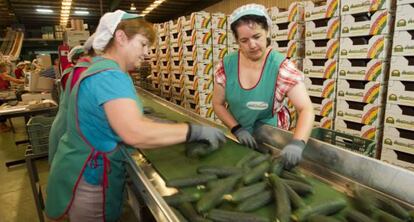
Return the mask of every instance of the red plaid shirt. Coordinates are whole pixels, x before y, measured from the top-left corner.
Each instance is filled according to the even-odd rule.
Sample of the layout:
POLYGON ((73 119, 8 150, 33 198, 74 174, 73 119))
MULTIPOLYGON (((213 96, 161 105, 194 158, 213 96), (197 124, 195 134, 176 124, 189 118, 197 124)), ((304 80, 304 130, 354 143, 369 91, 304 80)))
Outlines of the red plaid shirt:
MULTIPOLYGON (((274 100, 273 113, 278 113, 278 125, 277 127, 288 130, 290 125, 290 116, 289 111, 286 106, 284 100, 286 95, 288 91, 292 88, 300 81, 304 82, 304 76, 302 72, 298 70, 295 64, 288 59, 285 59, 281 64, 279 68, 279 72, 277 78, 274 100)), ((226 81, 226 76, 224 67, 223 62, 220 62, 215 71, 214 75, 214 79, 215 83, 219 84, 225 87, 226 81)))

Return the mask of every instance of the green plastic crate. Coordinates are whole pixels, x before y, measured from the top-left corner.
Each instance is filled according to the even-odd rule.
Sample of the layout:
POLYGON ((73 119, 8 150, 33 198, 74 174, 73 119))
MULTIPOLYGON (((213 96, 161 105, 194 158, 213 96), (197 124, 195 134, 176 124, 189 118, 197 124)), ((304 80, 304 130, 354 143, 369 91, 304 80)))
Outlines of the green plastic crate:
POLYGON ((361 137, 353 136, 348 134, 337 132, 333 130, 322 128, 316 128, 312 130, 311 137, 315 139, 320 140, 345 149, 349 150, 371 157, 375 158, 376 152, 376 142, 372 140, 366 139, 361 137))
POLYGON ((30 143, 32 146, 32 150, 34 154, 38 154, 48 152, 49 135, 51 127, 55 117, 54 116, 50 117, 42 116, 33 116, 35 117, 31 117, 27 124, 27 130, 29 138, 30 143))

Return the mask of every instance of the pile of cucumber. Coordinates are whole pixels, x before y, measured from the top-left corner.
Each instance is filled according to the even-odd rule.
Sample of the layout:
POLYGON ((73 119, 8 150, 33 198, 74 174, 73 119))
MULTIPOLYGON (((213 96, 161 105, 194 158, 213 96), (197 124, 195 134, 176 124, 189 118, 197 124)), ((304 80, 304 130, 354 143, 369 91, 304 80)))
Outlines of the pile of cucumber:
POLYGON ((378 221, 382 222, 395 221, 414 221, 412 212, 411 214, 394 202, 381 196, 376 195, 360 189, 355 189, 355 196, 349 201, 344 198, 332 199, 322 203, 306 204, 302 198, 308 195, 312 195, 314 191, 312 184, 306 177, 295 169, 288 171, 284 170, 281 161, 270 156, 252 152, 243 157, 234 167, 202 166, 197 169, 198 174, 188 178, 178 178, 167 182, 167 186, 179 189, 189 187, 196 187, 205 191, 188 193, 182 192, 164 198, 181 221, 189 221, 194 222, 210 221, 225 222, 230 221, 245 222, 265 222, 269 221, 282 222, 296 221, 323 222, 337 222, 346 221, 353 222, 378 221), (273 219, 260 216, 252 212, 272 203, 275 207, 273 219), (350 205, 354 206, 352 210, 350 205))

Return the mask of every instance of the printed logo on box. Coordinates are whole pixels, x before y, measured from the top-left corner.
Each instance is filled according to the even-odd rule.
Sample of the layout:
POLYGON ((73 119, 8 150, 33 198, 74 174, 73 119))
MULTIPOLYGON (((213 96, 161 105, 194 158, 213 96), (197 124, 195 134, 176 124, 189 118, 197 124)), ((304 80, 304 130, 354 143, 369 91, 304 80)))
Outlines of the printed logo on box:
POLYGON ((396 15, 395 30, 396 31, 410 30, 414 30, 414 8, 411 4, 407 4, 405 5, 401 5, 397 7, 396 15))
MULTIPOLYGON (((392 20, 391 14, 385 10, 380 11, 376 11, 373 15, 368 16, 368 12, 366 18, 371 20, 358 21, 353 15, 343 15, 341 18, 341 26, 342 28, 341 33, 341 37, 365 36, 366 35, 378 35, 383 34, 381 35, 389 34, 392 20)), ((360 14, 357 15, 360 16, 360 14)))
POLYGON ((404 105, 410 106, 414 106, 414 82, 406 81, 389 81, 388 94, 388 103, 404 105))
POLYGON ((352 0, 341 0, 342 9, 341 10, 342 15, 352 14, 356 14, 364 12, 372 12, 384 9, 388 9, 389 10, 393 9, 393 1, 391 0, 372 0, 368 1, 352 0))
POLYGON ((338 90, 337 94, 338 98, 341 98, 346 100, 366 103, 377 104, 381 103, 383 90, 383 85, 379 82, 368 82, 364 84, 364 81, 339 79, 338 82, 338 90), (363 89, 358 88, 362 85, 365 85, 363 89), (357 85, 357 87, 353 87, 353 85, 357 85))
POLYGON ((405 135, 413 135, 414 131, 389 126, 385 126, 384 128, 384 132, 383 147, 387 148, 401 151, 414 154, 414 139, 410 138, 405 135))
POLYGON ((335 130, 339 132, 348 134, 372 140, 379 139, 380 129, 374 125, 363 125, 360 130, 357 130, 348 126, 348 124, 350 124, 354 125, 355 124, 351 121, 343 119, 340 117, 336 117, 335 120, 335 127, 334 125, 335 130))
POLYGON ((399 55, 402 56, 413 56, 414 54, 414 39, 412 39, 412 37, 409 31, 397 31, 394 33, 393 52, 393 56, 399 55))
POLYGON ((382 113, 380 109, 380 105, 371 104, 367 103, 363 105, 359 102, 352 101, 348 101, 339 99, 337 101, 337 116, 350 121, 360 123, 367 125, 377 125, 379 124, 378 120, 379 115, 382 113), (358 104, 358 103, 363 106, 362 110, 358 109, 352 109, 350 104, 358 104))
POLYGON ((327 79, 336 77, 337 63, 338 62, 334 59, 325 59, 324 63, 318 64, 316 63, 322 60, 320 59, 312 59, 306 58, 304 59, 303 72, 304 74, 309 77, 323 78, 327 79))
POLYGON ((331 79, 313 78, 306 77, 305 80, 305 84, 309 95, 319 97, 325 98, 329 98, 333 97, 335 89, 335 79, 331 79))
POLYGON ((341 38, 341 43, 340 58, 347 58, 351 59, 364 58, 373 58, 386 59, 388 55, 389 40, 389 36, 381 35, 375 35, 373 36, 367 36, 355 37, 351 38, 349 37, 341 38), (361 42, 366 44, 360 44, 361 42))
POLYGON ((282 9, 283 8, 273 7, 269 8, 268 12, 272 20, 272 23, 277 24, 289 22, 298 21, 303 21, 304 17, 304 8, 301 2, 294 2, 289 6, 288 10, 282 9))
POLYGON ((339 36, 339 31, 340 21, 339 17, 334 17, 330 19, 329 20, 326 26, 320 27, 316 27, 316 21, 310 21, 306 22, 306 39, 308 40, 325 39, 329 39, 338 38, 339 36))
POLYGON ((342 79, 363 80, 372 81, 384 81, 385 73, 385 69, 387 71, 388 63, 383 60, 379 59, 372 59, 368 62, 364 59, 361 60, 357 59, 352 60, 346 59, 340 59, 339 66, 339 78, 342 79), (352 61, 357 65, 353 66, 352 61), (366 66, 361 65, 366 63, 366 66))
POLYGON ((213 44, 227 44, 227 32, 226 30, 216 29, 217 30, 213 30, 213 44))
POLYGON ((337 56, 339 48, 339 39, 330 39, 328 40, 314 40, 306 41, 305 45, 306 53, 306 57, 309 58, 337 58, 337 56), (321 46, 316 46, 315 41, 325 41, 323 42, 326 43, 321 46))
POLYGON ((333 113, 334 103, 333 99, 327 98, 320 98, 312 96, 311 97, 311 98, 315 114, 320 115, 326 117, 333 117, 333 113), (316 98, 319 101, 315 101, 316 98))
POLYGON ((391 58, 390 79, 390 80, 407 81, 414 81, 414 65, 409 65, 414 63, 414 58, 412 57, 398 56, 394 56, 391 58))
POLYGON ((305 2, 305 21, 315 20, 320 19, 329 18, 333 17, 338 16, 338 8, 339 0, 327 0, 326 4, 321 6, 317 6, 316 4, 311 1, 309 1, 305 2))

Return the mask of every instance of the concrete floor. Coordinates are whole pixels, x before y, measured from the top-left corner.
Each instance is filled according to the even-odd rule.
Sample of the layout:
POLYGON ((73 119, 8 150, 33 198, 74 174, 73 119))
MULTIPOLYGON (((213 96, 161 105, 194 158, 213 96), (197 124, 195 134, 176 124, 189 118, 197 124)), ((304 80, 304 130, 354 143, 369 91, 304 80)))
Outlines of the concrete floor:
MULTIPOLYGON (((8 161, 24 158, 25 149, 27 145, 19 145, 17 148, 14 141, 19 140, 26 139, 27 137, 23 118, 14 118, 12 121, 17 133, 8 132, 4 133, 0 133, 0 222, 20 222, 27 221, 34 222, 39 221, 32 192, 31 190, 29 178, 25 164, 20 165, 8 168, 4 165, 8 161)), ((49 166, 46 159, 36 161, 36 165, 38 170, 40 183, 44 192, 47 183, 48 171, 49 166)), ((137 221, 136 217, 133 214, 131 209, 127 205, 122 216, 121 221, 137 221)))

